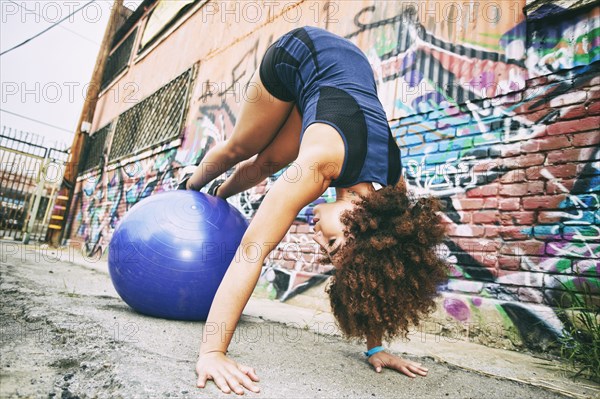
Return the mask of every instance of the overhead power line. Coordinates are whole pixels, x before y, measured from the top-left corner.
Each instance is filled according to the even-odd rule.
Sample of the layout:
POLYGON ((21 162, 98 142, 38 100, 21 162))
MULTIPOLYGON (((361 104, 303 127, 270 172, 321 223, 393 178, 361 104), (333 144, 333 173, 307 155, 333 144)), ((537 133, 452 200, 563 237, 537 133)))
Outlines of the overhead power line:
POLYGON ((61 23, 68 19, 75 14, 92 3, 93 3, 97 0, 92 0, 85 4, 81 7, 77 9, 67 16, 59 21, 53 24, 52 25, 26 40, 12 47, 11 48, 0 53, 0 57, 1 56, 10 52, 22 46, 43 34, 48 31, 57 26, 61 23))
POLYGON ((33 118, 29 117, 16 113, 4 109, 0 109, 0 112, 3 112, 9 114, 28 120, 47 126, 60 130, 73 134, 74 134, 74 131, 47 123, 33 118))
MULTIPOLYGON (((69 28, 62 25, 59 25, 59 27, 72 33, 87 41, 95 44, 99 46, 101 44, 69 28)), ((26 11, 30 13, 32 13, 42 18, 43 18, 41 15, 34 10, 31 10, 20 4, 12 0, 7 0, 11 3, 16 5, 26 11)))

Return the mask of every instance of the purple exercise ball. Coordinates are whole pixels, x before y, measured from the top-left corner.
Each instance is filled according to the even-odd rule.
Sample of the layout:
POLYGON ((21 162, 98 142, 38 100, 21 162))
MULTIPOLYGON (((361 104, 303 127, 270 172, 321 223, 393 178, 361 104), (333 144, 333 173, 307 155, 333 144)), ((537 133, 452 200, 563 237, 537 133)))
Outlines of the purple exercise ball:
POLYGON ((130 209, 115 230, 109 245, 109 272, 116 291, 130 307, 143 314, 167 319, 186 320, 206 320, 215 294, 248 226, 246 219, 238 210, 222 199, 195 191, 176 190, 158 194, 145 198, 130 209))

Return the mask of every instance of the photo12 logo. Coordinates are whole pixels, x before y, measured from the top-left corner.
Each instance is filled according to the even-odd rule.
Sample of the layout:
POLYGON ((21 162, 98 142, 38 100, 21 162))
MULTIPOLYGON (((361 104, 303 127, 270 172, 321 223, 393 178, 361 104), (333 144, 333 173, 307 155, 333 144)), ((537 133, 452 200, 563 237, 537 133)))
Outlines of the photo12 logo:
POLYGON ((334 17, 340 9, 340 2, 334 1, 315 1, 308 3, 308 6, 301 6, 302 2, 258 1, 211 1, 204 5, 201 10, 203 23, 239 23, 244 22, 249 23, 270 22, 277 18, 281 17, 286 23, 299 23, 304 17, 307 22, 322 23, 336 23, 340 21, 334 17), (309 15, 303 15, 303 11, 311 14, 309 15))
MULTIPOLYGON (((11 100, 15 100, 22 103, 48 103, 53 104, 65 101, 69 103, 79 102, 79 100, 88 101, 88 93, 91 89, 93 93, 98 88, 99 83, 95 82, 85 83, 71 81, 61 82, 10 82, 6 81, 1 83, 1 95, 2 103, 5 104, 11 100)), ((136 103, 140 101, 138 95, 140 88, 138 84, 134 82, 119 82, 103 92, 103 96, 116 103, 136 103)))
POLYGON ((16 18, 21 24, 33 22, 38 23, 56 23, 65 20, 70 23, 75 22, 77 18, 81 18, 85 21, 91 23, 99 22, 102 18, 104 11, 99 2, 91 1, 63 1, 59 2, 53 1, 15 1, 9 0, 0 2, 1 18, 2 23, 6 23, 16 18))

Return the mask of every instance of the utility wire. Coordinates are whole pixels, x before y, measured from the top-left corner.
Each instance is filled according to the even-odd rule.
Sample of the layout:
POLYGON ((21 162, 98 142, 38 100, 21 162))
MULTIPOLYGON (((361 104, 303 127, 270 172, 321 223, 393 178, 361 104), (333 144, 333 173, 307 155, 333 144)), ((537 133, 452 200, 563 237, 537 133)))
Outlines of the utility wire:
POLYGON ((28 120, 35 122, 60 130, 71 133, 73 135, 74 131, 57 126, 32 118, 16 113, 4 109, 0 109, 0 112, 3 112, 9 114, 28 120))
POLYGON ((64 18, 45 29, 37 34, 26 40, 16 45, 11 48, 0 53, 0 57, 1 56, 14 50, 24 45, 34 39, 38 37, 66 20, 78 12, 97 0, 92 0, 80 7, 64 18))
MULTIPOLYGON (((59 27, 72 33, 87 41, 97 45, 98 47, 101 44, 71 29, 61 25, 59 25, 59 27)), ((44 17, 39 14, 34 10, 30 10, 24 6, 12 0, 8 0, 9 2, 14 4, 26 11, 30 13, 32 13, 43 19, 45 19, 44 17)))

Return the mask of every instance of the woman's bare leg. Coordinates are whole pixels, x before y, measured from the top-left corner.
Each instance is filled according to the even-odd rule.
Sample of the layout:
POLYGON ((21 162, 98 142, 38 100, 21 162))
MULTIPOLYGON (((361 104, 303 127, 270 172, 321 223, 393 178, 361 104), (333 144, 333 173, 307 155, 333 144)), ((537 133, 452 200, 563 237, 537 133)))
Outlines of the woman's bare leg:
POLYGON ((268 146, 254 157, 241 163, 236 169, 234 173, 220 186, 217 193, 219 197, 226 198, 246 190, 256 185, 265 179, 283 168, 292 162, 297 158, 300 145, 300 135, 302 124, 302 120, 297 107, 294 106, 285 123, 268 146))
POLYGON ((262 151, 273 139, 287 119, 294 104, 293 102, 284 102, 272 96, 266 89, 260 80, 258 69, 252 77, 231 136, 228 140, 218 144, 206 154, 187 183, 187 187, 191 189, 199 189, 238 163, 262 151))

